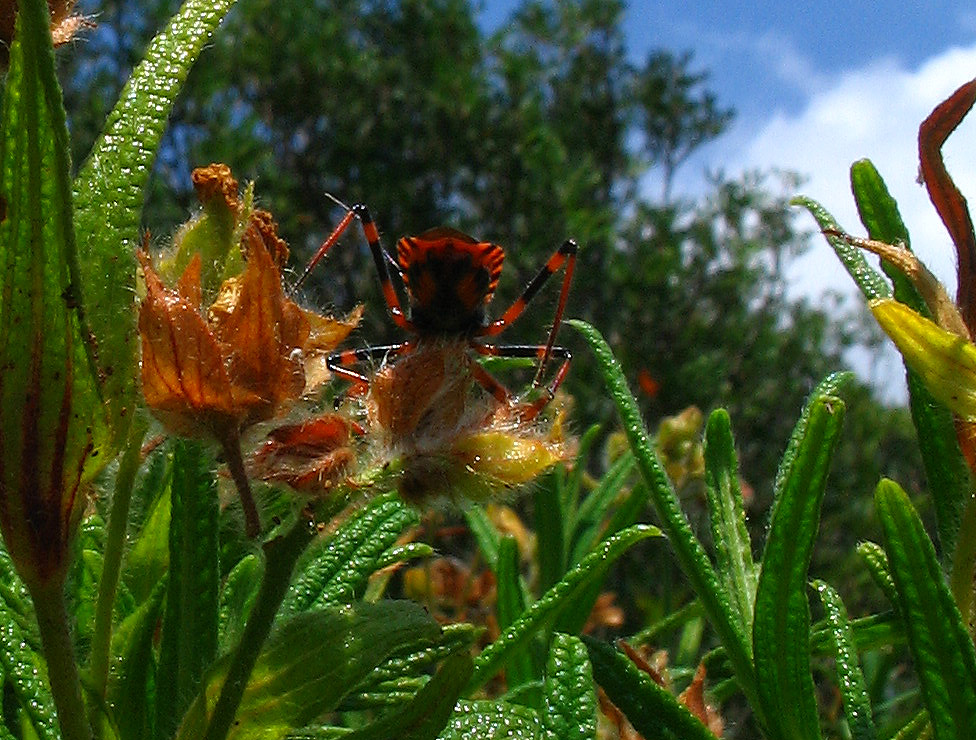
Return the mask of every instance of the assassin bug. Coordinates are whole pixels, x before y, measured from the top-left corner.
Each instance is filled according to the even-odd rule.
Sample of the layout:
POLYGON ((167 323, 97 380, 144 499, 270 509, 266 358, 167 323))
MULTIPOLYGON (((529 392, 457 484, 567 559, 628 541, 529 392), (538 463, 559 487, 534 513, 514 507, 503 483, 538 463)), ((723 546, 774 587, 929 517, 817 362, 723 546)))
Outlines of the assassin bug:
MULTIPOLYGON (((462 364, 471 377, 523 423, 532 420, 549 403, 568 372, 571 359, 569 350, 554 344, 565 307, 578 249, 576 242, 568 239, 553 253, 514 303, 498 319, 490 320, 486 310, 495 292, 504 260, 504 249, 495 243, 479 241, 459 231, 442 227, 398 239, 396 260, 383 249, 377 229, 366 206, 359 203, 350 209, 337 201, 347 213, 317 251, 292 289, 296 289, 355 219, 359 219, 380 280, 382 292, 393 322, 414 337, 402 343, 334 353, 326 360, 329 370, 364 390, 370 388, 370 378, 353 369, 356 365, 399 358, 393 367, 404 363, 404 372, 398 374, 420 388, 457 400, 456 419, 465 405, 460 392, 445 391, 455 369, 462 364), (481 339, 496 336, 517 319, 547 280, 565 264, 565 272, 553 322, 545 345, 492 345, 481 339), (477 362, 458 360, 466 347, 483 356, 539 359, 532 387, 543 391, 534 401, 516 403, 513 394, 477 362), (409 298, 409 313, 404 311, 390 272, 391 265, 399 276, 409 298), (545 368, 551 357, 563 361, 551 380, 543 387, 545 368)), ((417 407, 415 395, 398 388, 407 404, 415 404, 412 414, 405 405, 392 412, 394 423, 406 413, 414 420, 401 425, 407 433, 436 411, 433 398, 417 407), (416 408, 424 410, 428 417, 423 419, 416 408)), ((452 416, 449 410, 442 410, 441 415, 452 416)))

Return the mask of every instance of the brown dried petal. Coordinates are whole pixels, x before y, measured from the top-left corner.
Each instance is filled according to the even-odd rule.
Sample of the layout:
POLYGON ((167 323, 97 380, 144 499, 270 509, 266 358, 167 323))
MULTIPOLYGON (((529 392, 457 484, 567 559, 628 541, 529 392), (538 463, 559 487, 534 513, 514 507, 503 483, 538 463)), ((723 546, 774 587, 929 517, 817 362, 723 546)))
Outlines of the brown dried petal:
POLYGON ((267 251, 260 246, 249 250, 247 267, 239 278, 226 281, 217 300, 209 311, 210 326, 223 355, 236 400, 251 405, 247 410, 247 422, 270 418, 282 402, 298 398, 304 389, 305 383, 299 349, 308 335, 308 324, 300 309, 284 297, 279 273, 267 251))
POLYGON ((213 163, 208 166, 194 169, 191 174, 192 182, 199 202, 204 205, 216 198, 223 198, 229 211, 236 212, 240 206, 238 196, 238 182, 233 176, 228 165, 221 163, 213 163))
MULTIPOLYGON (((186 436, 213 434, 216 427, 232 423, 239 415, 218 345, 197 307, 181 293, 165 288, 144 252, 140 252, 139 257, 143 267, 148 294, 140 307, 139 329, 142 340, 142 385, 147 404, 173 432, 186 436)), ((193 285, 193 272, 199 273, 199 259, 187 267, 180 285, 193 285)))
POLYGON ((356 457, 351 447, 351 422, 336 414, 327 414, 298 424, 282 426, 272 431, 264 443, 252 457, 249 466, 251 474, 264 480, 282 482, 303 493, 310 494, 322 494, 338 483, 344 480, 356 457))

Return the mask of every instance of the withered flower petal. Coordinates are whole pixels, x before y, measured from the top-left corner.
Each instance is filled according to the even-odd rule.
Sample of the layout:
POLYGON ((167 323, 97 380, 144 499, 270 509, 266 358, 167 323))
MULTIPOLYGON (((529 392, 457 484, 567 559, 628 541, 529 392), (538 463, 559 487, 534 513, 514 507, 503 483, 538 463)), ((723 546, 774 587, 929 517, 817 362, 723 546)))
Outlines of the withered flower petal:
POLYGON ((188 266, 180 282, 181 290, 171 290, 164 287, 145 253, 140 252, 139 257, 144 271, 147 293, 139 312, 139 329, 142 340, 142 361, 141 374, 143 391, 147 404, 171 431, 179 435, 195 437, 214 435, 215 429, 237 423, 239 413, 236 409, 230 381, 216 340, 199 311, 198 290, 194 291, 194 273, 199 274, 200 264, 197 258, 188 266))
POLYGON ((275 428, 249 461, 249 469, 252 476, 268 481, 281 482, 302 493, 310 495, 320 495, 326 493, 338 483, 344 480, 352 468, 355 458, 351 439, 353 424, 347 419, 337 414, 327 414, 296 424, 275 428))

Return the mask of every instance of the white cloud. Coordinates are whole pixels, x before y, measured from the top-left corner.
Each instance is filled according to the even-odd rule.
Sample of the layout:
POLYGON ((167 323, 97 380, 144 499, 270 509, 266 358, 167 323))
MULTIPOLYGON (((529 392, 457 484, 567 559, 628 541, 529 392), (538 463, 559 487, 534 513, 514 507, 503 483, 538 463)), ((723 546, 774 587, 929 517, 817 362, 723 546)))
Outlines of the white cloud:
MULTIPOLYGON (((917 134, 919 123, 958 86, 976 74, 976 47, 951 49, 928 61, 916 70, 906 70, 889 59, 842 75, 831 85, 811 97, 807 105, 796 115, 776 114, 736 151, 727 152, 726 170, 776 167, 795 170, 808 176, 802 191, 822 203, 845 227, 858 234, 860 227, 849 184, 849 164, 866 156, 875 164, 894 196, 912 236, 913 247, 936 274, 951 287, 955 281, 955 261, 948 235, 918 181, 917 134)), ((963 193, 976 200, 976 113, 951 136, 944 150, 948 169, 963 193)), ((797 278, 816 281, 819 270, 797 278)), ((824 258, 833 257, 823 245, 824 258)), ((818 264, 822 261, 815 255, 812 260, 818 264)))
MULTIPOLYGON (((884 178, 899 207, 911 235, 914 250, 953 292, 955 284, 955 258, 951 243, 923 188, 917 184, 917 133, 919 124, 939 102, 976 74, 976 45, 966 48, 951 48, 914 69, 907 69, 888 58, 820 83, 804 108, 794 115, 775 111, 753 136, 738 130, 729 139, 732 149, 712 152, 729 174, 746 169, 791 169, 809 176, 801 190, 824 205, 846 229, 863 234, 849 187, 849 167, 856 159, 869 158, 884 178)), ((797 263, 792 274, 793 289, 816 297, 828 289, 852 291, 852 284, 825 242, 816 239, 810 253, 797 263)), ((946 164, 959 189, 976 204, 976 111, 953 134, 944 148, 946 164)), ((890 376, 891 367, 874 371, 890 376)), ((813 228, 812 220, 804 215, 806 227, 813 228)))

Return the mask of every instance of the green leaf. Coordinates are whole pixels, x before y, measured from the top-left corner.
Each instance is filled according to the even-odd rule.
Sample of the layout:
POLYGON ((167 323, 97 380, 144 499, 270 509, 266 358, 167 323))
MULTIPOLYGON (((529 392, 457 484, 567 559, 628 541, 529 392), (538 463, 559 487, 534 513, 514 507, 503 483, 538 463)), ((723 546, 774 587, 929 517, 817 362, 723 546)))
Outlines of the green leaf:
POLYGON ((196 692, 204 673, 216 656, 218 617, 219 564, 218 528, 219 512, 215 463, 203 441, 179 440, 175 443, 171 489, 170 564, 165 614, 156 686, 156 737, 171 737, 183 713, 196 692))
POLYGON ((497 572, 498 553, 501 537, 481 505, 472 505, 464 508, 463 512, 469 528, 477 543, 478 547, 488 566, 493 572, 497 572))
MULTIPOLYGON (((518 545, 514 537, 507 535, 502 538, 499 550, 498 567, 496 574, 497 594, 496 605, 499 631, 504 632, 525 612, 527 604, 522 591, 518 545)), ((524 684, 537 678, 530 650, 523 650, 511 654, 505 664, 506 685, 509 691, 515 690, 524 684)))
POLYGON ((403 504, 397 495, 390 494, 377 498, 355 514, 332 535, 310 546, 303 556, 281 608, 281 614, 290 614, 327 605, 350 602, 362 594, 371 575, 385 564, 387 551, 394 547, 405 530, 415 525, 419 520, 417 513, 403 504))
MULTIPOLYGON (((295 614, 279 625, 271 635, 259 655, 241 699, 234 724, 227 737, 236 740, 281 737, 290 729, 301 727, 322 714, 329 711, 371 671, 401 646, 421 639, 434 639, 440 628, 421 607, 410 602, 383 601, 376 604, 361 603, 295 614), (310 659, 309 646, 315 647, 315 659, 310 659)), ((204 688, 187 713, 177 737, 186 740, 202 737, 225 677, 229 661, 223 660, 209 676, 204 688)))
POLYGON ((98 343, 90 351, 104 385, 103 397, 118 441, 124 439, 136 391, 137 339, 133 298, 135 291, 135 249, 139 244, 139 227, 145 188, 172 106, 191 66, 234 0, 187 0, 165 29, 151 43, 142 62, 134 69, 92 150, 75 179, 75 227, 78 241, 80 294, 87 328, 98 343))
MULTIPOLYGON (((433 639, 425 639, 401 646, 398 650, 375 669, 343 700, 339 710, 371 708, 399 703, 404 700, 404 687, 407 682, 413 682, 418 677, 426 677, 438 663, 459 652, 469 652, 483 630, 467 623, 456 623, 443 626, 440 634, 433 639)), ((406 696, 414 694, 415 689, 406 696)))
POLYGON ((260 557, 253 553, 248 553, 237 563, 228 575, 220 594, 220 603, 218 615, 218 633, 220 637, 220 653, 226 653, 238 643, 242 635, 247 617, 256 598, 263 571, 263 563, 260 557))
POLYGON ((837 591, 823 581, 814 581, 813 585, 817 590, 823 603, 834 645, 837 682, 843 701, 848 727, 852 740, 875 740, 878 735, 873 719, 869 697, 863 673, 859 664, 857 650, 851 625, 844 605, 837 591))
POLYGON ((544 736, 538 714, 532 709, 519 705, 488 701, 478 701, 470 702, 460 701, 445 730, 438 736, 438 740, 541 740, 544 736))
POLYGON ((543 714, 543 722, 550 736, 562 740, 595 740, 597 703, 591 667, 586 648, 578 638, 557 632, 553 637, 546 670, 544 688, 545 710, 543 714))
POLYGON ((472 660, 467 651, 449 656, 435 674, 407 704, 362 728, 343 736, 351 740, 387 740, 394 737, 400 740, 434 740, 447 723, 454 709, 461 691, 470 676, 472 669, 472 660))
POLYGON ((6 604, 0 602, 0 673, 5 679, 5 689, 12 692, 30 727, 41 740, 57 740, 61 737, 55 709, 46 676, 46 667, 42 658, 31 648, 25 632, 8 610, 6 604))
POLYGON ((819 523, 820 509, 832 454, 839 438, 845 405, 836 397, 816 396, 797 425, 803 430, 776 498, 757 588, 753 629, 753 648, 763 711, 772 737, 796 740, 821 737, 810 664, 810 615, 806 587, 808 567, 819 523))
POLYGON ((5 80, 0 137, 0 277, 0 464, 0 519, 7 548, 25 579, 48 579, 65 568, 69 542, 84 507, 86 482, 111 458, 107 445, 109 433, 96 374, 90 364, 77 306, 78 264, 72 220, 69 153, 65 113, 55 72, 46 6, 25 3, 11 51, 11 64, 5 80))
POLYGON ((540 627, 553 619, 585 589, 589 587, 595 579, 602 579, 610 565, 631 546, 647 538, 660 535, 660 530, 650 526, 634 526, 605 541, 536 602, 529 607, 515 623, 481 653, 475 661, 475 670, 468 688, 469 693, 482 685, 502 666, 514 650, 522 649, 540 627))
POLYGON ((931 719, 935 737, 944 740, 976 737, 976 652, 946 583, 932 544, 906 494, 896 483, 884 479, 876 489, 875 500, 884 535, 884 543, 923 697, 931 719))
POLYGON ((898 603, 896 588, 889 569, 886 555, 882 547, 872 542, 861 542, 857 548, 857 552, 864 560, 867 566, 869 574, 874 582, 883 593, 893 607, 897 607, 898 603))
POLYGON ((588 494, 579 507, 574 528, 576 530, 569 562, 574 565, 600 540, 603 533, 604 521, 611 507, 620 495, 621 490, 634 470, 636 464, 633 454, 628 451, 614 462, 600 480, 596 488, 588 494))
POLYGON ((553 471, 534 486, 533 499, 534 522, 537 539, 537 556, 539 571, 539 589, 544 590, 549 588, 563 576, 566 568, 567 548, 567 522, 565 504, 561 489, 561 471, 553 471))
POLYGON ((704 450, 706 491, 713 541, 716 553, 716 568, 725 592, 731 595, 731 603, 740 620, 742 632, 751 634, 756 587, 756 571, 752 556, 751 543, 747 529, 730 418, 725 410, 719 409, 711 414, 706 425, 704 450))
POLYGON ((114 708, 113 721, 118 733, 119 740, 139 740, 150 736, 152 681, 152 669, 154 665, 153 645, 165 592, 165 584, 160 582, 151 597, 143 602, 140 607, 117 627, 112 636, 112 654, 116 656, 111 670, 106 701, 108 707, 114 708))
POLYGON ((651 443, 636 400, 630 392, 622 369, 603 337, 592 326, 577 320, 566 321, 583 335, 597 358, 598 367, 611 398, 617 409, 640 472, 649 489, 652 502, 680 566, 696 593, 712 626, 729 655, 741 687, 755 710, 761 712, 756 695, 756 678, 752 660, 748 634, 742 632, 728 595, 724 590, 714 568, 681 508, 677 496, 651 443))
POLYGON ((125 559, 123 581, 134 597, 140 603, 150 596, 159 580, 166 574, 169 564, 169 534, 172 499, 170 489, 172 482, 172 465, 169 456, 158 456, 153 461, 149 479, 150 486, 153 490, 148 515, 125 559))
MULTIPOLYGON (((851 245, 844 239, 831 233, 826 233, 825 237, 865 297, 869 300, 891 297, 891 289, 884 277, 869 265, 860 249, 851 245)), ((802 196, 791 199, 791 204, 805 207, 817 221, 821 229, 826 232, 846 233, 838 225, 830 213, 814 200, 802 196)))
POLYGON ((641 670, 625 655, 610 645, 585 636, 583 640, 589 655, 596 681, 615 705, 620 709, 638 732, 646 738, 660 738, 664 740, 715 740, 716 736, 669 692, 654 682, 648 674, 641 670))
POLYGON ((785 489, 785 482, 793 467, 797 454, 806 434, 809 420, 814 404, 824 397, 837 395, 843 386, 854 377, 852 372, 843 371, 830 374, 819 383, 809 395, 799 418, 792 432, 791 437, 780 463, 774 483, 774 508, 777 500, 785 489))
MULTIPOLYGON (((916 372, 906 367, 911 411, 930 492, 934 503, 940 543, 946 558, 953 552, 964 505, 972 489, 969 468, 960 450, 952 415, 945 406, 936 402, 916 372)), ((880 175, 869 160, 860 160, 851 166, 852 187, 862 222, 871 238, 889 243, 901 243, 908 247, 910 243, 909 236, 896 204, 880 175)), ((894 283, 894 297, 924 316, 931 318, 926 304, 910 281, 897 269, 882 260, 882 268, 894 283)))

